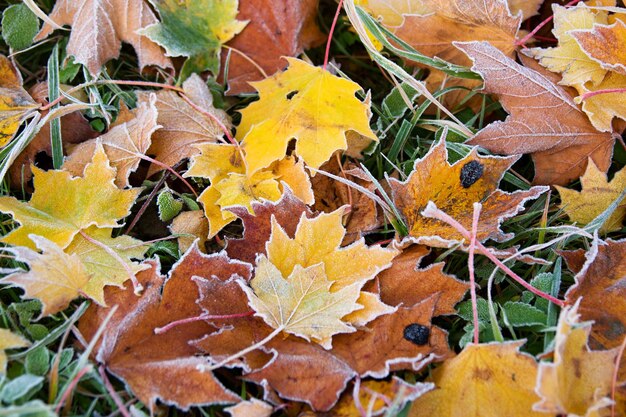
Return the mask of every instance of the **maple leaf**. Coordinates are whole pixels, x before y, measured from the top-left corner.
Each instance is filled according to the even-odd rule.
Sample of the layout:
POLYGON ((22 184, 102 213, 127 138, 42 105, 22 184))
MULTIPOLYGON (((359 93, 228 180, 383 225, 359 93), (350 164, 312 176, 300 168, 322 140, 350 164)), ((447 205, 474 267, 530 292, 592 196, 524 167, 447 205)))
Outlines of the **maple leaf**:
POLYGON ((110 163, 116 170, 116 185, 122 188, 130 186, 129 181, 130 174, 136 170, 151 144, 151 136, 159 127, 157 123, 157 110, 154 104, 156 99, 153 94, 149 103, 140 103, 138 107, 132 111, 125 109, 121 111, 127 113, 120 116, 117 123, 105 134, 97 138, 86 141, 74 147, 61 168, 75 176, 80 175, 93 158, 94 153, 98 144, 102 144, 110 163))
POLYGON ((4 248, 9 252, 13 253, 18 261, 28 264, 30 270, 15 272, 2 279, 2 283, 18 286, 24 290, 26 298, 37 299, 41 301, 42 307, 41 317, 51 315, 63 310, 68 307, 70 302, 81 295, 89 281, 90 277, 78 256, 66 254, 59 246, 47 239, 36 235, 29 235, 30 238, 43 253, 41 254, 26 247, 4 248))
POLYGON ((0 375, 4 375, 6 369, 7 361, 6 350, 26 347, 30 345, 29 341, 7 329, 0 328, 0 375))
POLYGON ((519 12, 521 12, 523 21, 537 14, 544 0, 508 0, 509 7, 512 15, 517 16, 519 12))
MULTIPOLYGON (((327 410, 332 407, 350 379, 354 376, 354 372, 349 366, 316 343, 311 343, 293 336, 282 338, 274 338, 258 349, 248 353, 243 358, 243 362, 232 361, 227 366, 243 367, 245 371, 243 378, 265 387, 267 401, 275 397, 274 390, 285 398, 309 403, 316 410, 327 410)), ((212 333, 197 341, 193 344, 220 361, 264 339, 274 331, 260 318, 253 315, 235 319, 217 320, 210 323, 220 328, 218 332, 212 333)), ((240 315, 249 311, 248 298, 236 279, 222 280, 216 277, 196 278, 201 295, 198 302, 207 315, 240 315)))
POLYGON ((86 166, 82 177, 72 177, 70 173, 62 170, 43 171, 33 167, 35 191, 27 204, 12 197, 0 197, 0 211, 11 214, 21 225, 0 239, 4 243, 36 249, 34 243, 29 237, 30 234, 44 236, 64 249, 80 230, 93 226, 113 228, 119 227, 118 221, 130 214, 130 209, 141 189, 137 188, 122 191, 113 184, 117 172, 110 166, 103 147, 98 144, 91 163, 86 166))
POLYGON ((238 0, 198 0, 181 2, 177 0, 149 0, 159 12, 161 22, 153 24, 137 32, 146 36, 164 48, 169 56, 174 57, 183 56, 188 58, 181 70, 182 79, 193 73, 208 70, 217 75, 219 71, 219 57, 221 46, 242 30, 247 22, 236 20, 238 0))
POLYGON ((288 187, 278 201, 274 202, 269 201, 261 202, 255 201, 251 203, 253 210, 253 215, 244 207, 232 207, 227 209, 242 220, 244 226, 243 237, 239 239, 233 238, 227 238, 226 251, 231 258, 238 259, 253 264, 259 254, 266 254, 266 242, 270 240, 272 229, 272 217, 289 236, 293 236, 302 216, 309 217, 314 216, 308 206, 295 196, 288 187))
POLYGON ((417 268, 430 251, 426 246, 414 245, 403 250, 392 262, 391 267, 379 273, 376 278, 381 300, 388 305, 397 306, 401 304, 407 306, 413 305, 422 301, 434 294, 439 294, 435 306, 433 316, 452 314, 456 312, 454 307, 463 297, 469 288, 469 284, 443 272, 445 264, 441 262, 430 265, 425 268, 417 268))
POLYGON ((328 413, 318 413, 306 412, 300 415, 300 417, 350 417, 360 415, 360 410, 368 410, 371 416, 380 416, 393 410, 402 410, 407 403, 414 400, 428 391, 434 388, 433 384, 419 382, 411 384, 395 376, 389 381, 365 380, 360 383, 357 397, 354 392, 347 392, 343 394, 337 404, 328 413), (360 403, 360 408, 355 404, 356 400, 360 403))
MULTIPOLYGON (((583 297, 578 310, 583 321, 594 321, 591 334, 594 347, 601 347, 607 349, 617 347, 622 343, 623 335, 623 330, 626 326, 624 311, 626 311, 626 293, 624 284, 626 275, 626 240, 620 240, 616 241, 609 239, 605 242, 596 240, 587 254, 585 263, 575 277, 576 282, 567 292, 565 296, 567 305, 574 305, 578 298, 583 297)), ((620 381, 626 376, 626 369, 622 366, 620 370, 620 381)))
POLYGON ((29 94, 23 89, 21 75, 8 58, 0 54, 0 147, 4 146, 11 141, 25 117, 38 106, 29 94))
POLYGON ((500 231, 500 223, 505 219, 513 216, 523 208, 523 204, 526 200, 536 198, 547 190, 547 187, 533 187, 528 190, 507 193, 497 188, 506 170, 510 168, 519 157, 505 157, 479 156, 476 147, 464 158, 451 165, 447 161, 447 152, 445 140, 441 139, 422 159, 416 160, 411 174, 404 183, 392 178, 388 180, 392 191, 394 203, 406 219, 410 235, 416 242, 436 246, 449 246, 464 239, 459 232, 449 225, 438 220, 426 217, 421 214, 430 200, 439 208, 453 217, 469 230, 472 226, 472 204, 480 201, 483 207, 477 233, 477 239, 483 241, 490 239, 502 241, 512 238, 500 231))
MULTIPOLYGON (((283 277, 290 276, 298 265, 305 268, 322 263, 328 280, 333 282, 332 293, 357 284, 361 287, 379 272, 389 267, 393 258, 397 255, 398 251, 378 246, 367 247, 363 238, 346 247, 340 247, 347 230, 342 226, 343 208, 328 214, 323 213, 309 220, 303 213, 292 239, 276 220, 272 218, 272 234, 266 245, 267 258, 281 273, 283 277)), ((368 292, 362 292, 357 302, 365 307, 351 315, 348 321, 357 325, 363 325, 380 315, 390 313, 393 309, 381 302, 376 295, 368 292)))
POLYGON ((610 134, 598 132, 591 124, 585 114, 581 112, 565 89, 556 85, 547 77, 532 69, 521 66, 505 56, 496 48, 486 43, 472 42, 455 44, 474 61, 472 69, 482 75, 485 84, 484 91, 498 95, 501 103, 510 115, 505 121, 492 123, 477 133, 468 143, 474 145, 479 145, 493 152, 510 155, 531 153, 535 167, 535 183, 563 185, 583 174, 589 156, 601 170, 606 171, 610 163, 614 141, 610 134))
POLYGON ((251 83, 259 93, 260 99, 241 111, 242 119, 237 132, 238 139, 242 139, 249 174, 268 166, 273 162, 284 158, 290 140, 296 139, 295 154, 308 165, 318 169, 337 150, 346 150, 348 146, 346 135, 346 131, 354 131, 373 141, 378 141, 369 126, 369 108, 353 95, 361 88, 356 83, 340 78, 295 58, 287 58, 289 66, 286 70, 262 81, 251 83))
POLYGON ((595 23, 607 23, 607 12, 597 12, 582 5, 568 9, 553 3, 554 26, 553 33, 559 42, 557 47, 547 48, 534 48, 524 51, 528 55, 538 59, 541 65, 553 72, 561 73, 563 78, 560 84, 571 86, 588 82, 597 85, 602 81, 607 71, 595 60, 586 54, 572 34, 574 30, 592 29, 595 23))
POLYGON ((380 19, 382 23, 389 27, 400 27, 404 23, 405 15, 423 15, 433 12, 422 0, 413 1, 415 0, 356 0, 354 4, 361 6, 373 16, 380 19))
MULTIPOLYGON (((105 298, 108 305, 119 306, 105 329, 101 342, 97 347, 97 359, 105 364, 110 372, 125 380, 129 387, 140 400, 153 409, 157 399, 185 410, 194 405, 233 403, 239 402, 239 397, 224 387, 212 374, 198 370, 198 366, 206 364, 206 360, 198 355, 199 351, 187 342, 202 337, 213 328, 202 320, 177 326, 164 333, 155 334, 154 329, 180 319, 198 316, 202 312, 195 302, 198 292, 192 277, 200 271, 210 271, 214 276, 229 277, 234 274, 241 276, 250 275, 249 267, 239 262, 233 262, 223 255, 203 255, 193 246, 173 268, 167 281, 160 275, 158 261, 149 261, 151 268, 137 273, 137 278, 146 290, 138 298, 131 289, 121 290, 113 287, 106 289, 105 298)), ((102 324, 109 311, 100 307, 91 306, 79 321, 79 329, 88 341, 102 324)))
POLYGON ((313 203, 313 195, 309 178, 304 169, 304 164, 292 157, 286 157, 282 160, 274 163, 266 170, 262 170, 248 175, 243 157, 243 150, 238 145, 205 143, 196 146, 202 153, 192 157, 192 163, 185 176, 202 177, 211 180, 211 185, 205 189, 198 199, 203 205, 209 224, 209 237, 214 236, 227 224, 237 218, 233 213, 225 210, 231 207, 240 206, 244 207, 253 214, 252 202, 263 199, 273 201, 279 200, 284 190, 283 182, 293 190, 296 196, 307 203, 313 203))
POLYGON ((427 380, 434 382, 438 389, 426 393, 414 401, 409 413, 409 417, 430 416, 448 417, 457 415, 458 410, 463 410, 464 415, 468 417, 488 416, 531 417, 538 417, 545 414, 532 411, 533 404, 539 399, 533 390, 537 375, 537 364, 531 356, 518 352, 519 348, 523 342, 506 342, 508 343, 468 344, 459 355, 445 362, 432 372, 432 376, 427 380))
MULTIPOLYGON (((585 173, 580 180, 582 187, 582 191, 577 191, 558 186, 556 187, 561 197, 561 203, 560 207, 567 213, 571 221, 582 225, 586 225, 607 209, 609 205, 615 201, 626 187, 626 169, 623 169, 615 174, 610 183, 607 179, 607 175, 598 169, 591 159, 587 166, 585 173)), ((621 229, 621 225, 626 215, 626 207, 621 206, 617 208, 613 214, 606 220, 599 232, 611 232, 621 229)))
MULTIPOLYGON (((68 54, 73 55, 76 62, 85 65, 93 76, 97 76, 100 72, 102 67, 107 61, 118 57, 122 42, 130 43, 134 48, 139 59, 139 66, 142 71, 145 66, 155 65, 164 68, 173 68, 169 59, 164 56, 163 52, 159 46, 138 33, 139 29, 157 22, 156 17, 149 6, 142 0, 61 0, 56 3, 49 17, 53 21, 60 26, 71 25, 72 29, 67 47, 68 54)), ((44 39, 50 35, 54 28, 47 22, 36 37, 36 41, 44 39)))
POLYGON ((316 23, 318 0, 302 0, 295 2, 287 0, 240 0, 238 19, 249 22, 243 30, 226 44, 229 54, 222 53, 222 62, 228 61, 228 89, 225 94, 232 95, 247 93, 254 93, 254 89, 248 82, 258 81, 284 68, 287 62, 281 57, 290 56, 298 56, 303 50, 321 44, 327 37, 321 33, 316 23))
MULTIPOLYGON (((152 134, 152 143, 148 150, 148 154, 153 155, 155 159, 168 166, 173 166, 183 159, 188 158, 200 152, 194 145, 207 142, 216 142, 221 139, 224 133, 216 121, 207 115, 200 112, 175 92, 168 90, 161 90, 156 93, 156 100, 155 105, 158 113, 156 123, 161 127, 152 134)), ((230 129, 230 120, 225 112, 214 107, 213 98, 206 83, 196 74, 192 74, 182 85, 185 94, 194 104, 213 116, 228 129, 230 129)), ((150 103, 151 92, 137 92, 139 103, 150 103)), ((148 177, 164 168, 160 165, 152 164, 148 172, 148 177)))
POLYGON ((583 416, 608 415, 608 408, 612 403, 609 397, 611 392, 615 363, 618 356, 618 348, 602 351, 591 351, 588 345, 588 339, 592 327, 590 322, 580 323, 577 311, 578 305, 574 305, 561 311, 555 342, 553 363, 542 362, 539 366, 536 391, 541 398, 540 402, 534 405, 533 410, 546 413, 583 416))
POLYGON ((90 276, 89 282, 83 287, 82 292, 101 305, 105 305, 104 294, 104 286, 109 285, 120 287, 132 275, 149 268, 148 264, 134 262, 130 259, 142 259, 149 247, 142 242, 127 235, 121 235, 115 238, 111 237, 112 229, 91 226, 82 233, 75 236, 70 245, 65 248, 65 252, 69 255, 76 255, 82 263, 85 270, 90 276))
POLYGON ((434 308, 437 302, 438 295, 433 295, 411 306, 401 306, 393 313, 380 316, 362 329, 354 333, 339 335, 333 339, 333 354, 344 361, 361 377, 386 378, 391 371, 405 370, 419 371, 434 360, 442 360, 453 355, 447 344, 447 333, 438 327, 431 324, 434 308), (376 349, 371 348, 376 345, 376 349))
MULTIPOLYGON (((361 236, 378 228, 382 222, 380 218, 376 203, 372 198, 348 185, 333 179, 325 175, 317 175, 310 179, 315 197, 313 208, 318 211, 331 212, 349 204, 350 209, 345 216, 344 223, 347 233, 342 243, 346 245, 358 240, 361 236)), ((340 175, 373 193, 377 192, 376 187, 366 172, 353 163, 347 162, 341 168, 337 158, 332 158, 319 169, 323 171, 328 172, 336 176, 340 175)))
POLYGON ((613 119, 617 117, 618 119, 626 120, 626 105, 624 101, 625 95, 623 89, 626 84, 626 75, 615 72, 609 72, 605 77, 602 82, 595 87, 588 88, 584 85, 578 86, 578 90, 581 95, 575 99, 576 103, 582 101, 582 108, 595 128, 600 131, 605 132, 612 132, 619 129, 613 127, 613 119), (583 94, 601 90, 612 90, 617 88, 617 91, 611 93, 594 95, 583 100, 583 94))
MULTIPOLYGON (((584 27, 569 31, 569 35, 573 37, 587 56, 598 64, 604 69, 617 72, 622 74, 626 74, 626 56, 623 50, 623 45, 626 44, 626 23, 618 18, 612 25, 603 25, 601 21, 597 22, 590 28, 584 27)), ((604 16, 599 14, 596 16, 604 16)))
POLYGON ((356 331, 353 326, 341 319, 361 307, 356 302, 360 295, 361 284, 356 283, 331 292, 330 288, 333 284, 325 274, 325 265, 321 263, 306 267, 295 265, 289 277, 283 277, 281 271, 264 256, 257 258, 254 278, 250 282, 250 286, 242 286, 249 299, 249 304, 264 321, 277 331, 283 331, 320 344, 328 350, 332 347, 332 335, 356 331))

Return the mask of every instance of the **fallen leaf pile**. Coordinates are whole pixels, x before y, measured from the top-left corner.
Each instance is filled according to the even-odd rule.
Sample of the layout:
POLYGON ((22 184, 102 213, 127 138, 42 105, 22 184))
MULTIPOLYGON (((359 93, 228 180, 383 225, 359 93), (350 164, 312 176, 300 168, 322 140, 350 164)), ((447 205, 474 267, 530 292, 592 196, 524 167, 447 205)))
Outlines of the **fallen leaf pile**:
POLYGON ((626 126, 626 8, 612 0, 570 2, 502 0, 273 0, 59 0, 12 5, 3 13, 2 32, 7 55, 0 55, 0 154, 2 232, 0 238, 0 405, 12 409, 44 406, 47 415, 104 414, 118 411, 125 416, 184 414, 242 417, 495 416, 614 416, 626 414, 625 228, 626 175, 623 131, 626 126), (35 21, 29 40, 16 28, 15 11, 35 21), (84 352, 70 365, 61 356, 74 348, 84 352), (39 391, 46 384, 49 406, 39 391))

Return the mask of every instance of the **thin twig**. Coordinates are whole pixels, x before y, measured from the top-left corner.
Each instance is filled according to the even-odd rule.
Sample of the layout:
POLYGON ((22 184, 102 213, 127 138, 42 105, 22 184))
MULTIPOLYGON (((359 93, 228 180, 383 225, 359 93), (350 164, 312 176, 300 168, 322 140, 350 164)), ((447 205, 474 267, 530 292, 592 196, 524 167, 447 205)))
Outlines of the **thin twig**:
POLYGON ((249 312, 226 315, 214 315, 202 314, 198 316, 186 318, 178 320, 171 322, 164 326, 153 329, 155 334, 161 334, 166 332, 177 326, 181 325, 195 322, 199 321, 210 320, 222 319, 223 320, 228 319, 248 317, 254 315, 254 311, 250 310, 249 312))

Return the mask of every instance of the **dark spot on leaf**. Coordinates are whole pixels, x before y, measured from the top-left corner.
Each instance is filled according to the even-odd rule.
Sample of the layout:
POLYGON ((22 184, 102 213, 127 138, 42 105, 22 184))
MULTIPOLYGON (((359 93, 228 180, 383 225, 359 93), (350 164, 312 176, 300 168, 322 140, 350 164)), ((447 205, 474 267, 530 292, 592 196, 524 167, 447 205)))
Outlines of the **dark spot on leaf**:
POLYGON ((480 379, 486 381, 487 381, 493 376, 493 372, 490 369, 486 368, 476 368, 473 373, 473 377, 476 379, 480 379))
POLYGON ((477 161, 470 161, 461 168, 460 178, 461 184, 464 188, 468 188, 479 180, 482 176, 484 172, 484 165, 477 161))
POLYGON ((297 90, 296 90, 289 92, 286 96, 287 100, 291 100, 299 91, 297 90))
POLYGON ((419 346, 427 345, 429 339, 430 331, 431 330, 427 327, 416 323, 412 323, 404 328, 403 336, 407 340, 419 346))

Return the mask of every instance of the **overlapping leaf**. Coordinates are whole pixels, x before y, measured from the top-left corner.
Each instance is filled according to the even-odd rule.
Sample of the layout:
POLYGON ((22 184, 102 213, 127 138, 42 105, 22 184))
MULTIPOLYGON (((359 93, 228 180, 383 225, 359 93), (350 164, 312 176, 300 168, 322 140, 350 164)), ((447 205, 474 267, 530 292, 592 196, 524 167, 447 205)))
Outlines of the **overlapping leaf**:
POLYGON ((23 89, 21 76, 8 58, 0 54, 0 147, 4 146, 13 138, 25 116, 31 111, 37 107, 37 105, 30 95, 23 89))

